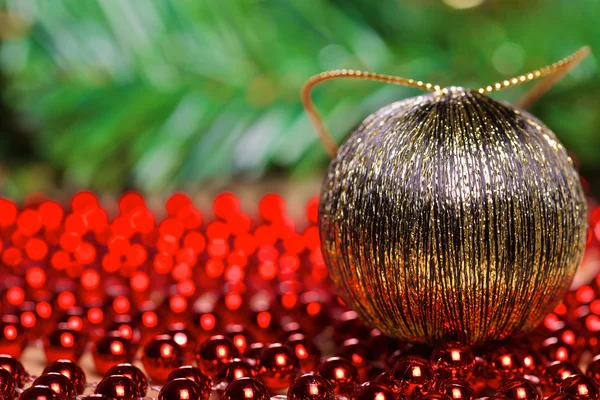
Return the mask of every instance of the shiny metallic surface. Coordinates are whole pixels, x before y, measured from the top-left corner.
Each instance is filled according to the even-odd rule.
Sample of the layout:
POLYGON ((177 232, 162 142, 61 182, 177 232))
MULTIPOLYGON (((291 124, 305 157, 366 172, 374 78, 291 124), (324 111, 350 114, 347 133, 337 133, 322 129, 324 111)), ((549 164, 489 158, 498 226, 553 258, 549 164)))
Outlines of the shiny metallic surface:
POLYGON ((562 144, 546 126, 527 112, 467 89, 449 88, 442 91, 397 102, 383 108, 365 119, 340 148, 330 165, 322 187, 320 206, 320 224, 323 253, 338 292, 368 323, 385 333, 408 341, 434 344, 454 340, 477 344, 533 329, 564 295, 581 260, 587 234, 586 203, 578 175, 562 144))

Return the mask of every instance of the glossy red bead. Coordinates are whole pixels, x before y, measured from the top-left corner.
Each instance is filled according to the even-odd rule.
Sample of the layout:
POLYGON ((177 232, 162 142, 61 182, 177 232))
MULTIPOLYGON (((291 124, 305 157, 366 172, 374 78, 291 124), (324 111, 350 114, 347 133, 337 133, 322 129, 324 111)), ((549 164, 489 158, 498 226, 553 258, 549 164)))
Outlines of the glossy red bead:
POLYGON ((176 378, 166 383, 159 392, 158 400, 208 400, 208 396, 202 393, 201 388, 192 380, 184 378, 176 378))
POLYGON ((226 332, 226 336, 231 340, 234 345, 238 350, 239 354, 243 354, 250 345, 255 342, 255 340, 251 333, 242 326, 244 325, 236 324, 230 324, 225 327, 226 332))
POLYGON ((287 393, 287 400, 334 400, 335 396, 334 391, 328 380, 316 374, 305 374, 295 379, 293 383, 289 387, 287 393))
POLYGON ((428 361, 422 357, 416 356, 406 356, 400 358, 393 367, 392 372, 392 376, 398 386, 401 387, 402 393, 407 396, 416 395, 423 392, 433 381, 434 377, 434 372, 428 361))
POLYGON ((141 358, 145 371, 152 380, 159 382, 166 382, 169 375, 172 370, 182 365, 183 361, 183 351, 179 345, 175 342, 172 336, 164 334, 157 336, 146 344, 141 358))
POLYGON ((20 396, 19 395, 19 400, 61 400, 62 398, 57 395, 54 390, 47 386, 31 386, 22 392, 20 396))
POLYGON ((388 370, 380 374, 373 379, 373 382, 379 383, 393 391, 398 397, 402 396, 402 387, 393 377, 392 372, 388 370))
POLYGON ((128 363, 122 363, 116 365, 112 367, 105 373, 105 377, 115 375, 120 375, 125 376, 131 379, 136 385, 138 389, 138 397, 145 397, 147 392, 148 386, 148 380, 146 376, 139 368, 132 364, 128 363))
POLYGON ((334 390, 334 394, 348 394, 352 393, 354 389, 359 382, 359 377, 357 369, 348 360, 338 357, 331 357, 320 364, 315 373, 328 380, 334 390))
POLYGON ((77 394, 82 394, 86 383, 86 376, 82 368, 74 362, 70 360, 58 360, 51 363, 44 368, 43 374, 54 372, 59 373, 71 380, 75 387, 77 394))
POLYGON ((255 366, 258 359, 262 350, 265 346, 263 343, 257 342, 250 345, 243 354, 242 358, 251 366, 255 366))
POLYGON ((395 400, 396 396, 392 390, 385 386, 381 384, 374 382, 366 382, 356 388, 351 396, 351 400, 395 400))
POLYGON ((521 378, 512 378, 502 382, 495 395, 503 396, 509 398, 528 400, 542 400, 543 396, 535 385, 529 380, 521 378))
POLYGON ((95 389, 95 394, 101 394, 115 400, 137 400, 139 390, 135 383, 128 377, 120 375, 113 375, 104 378, 99 382, 95 389))
POLYGON ((294 351, 289 346, 279 343, 275 343, 267 346, 262 350, 256 365, 256 374, 259 379, 269 390, 274 391, 286 388, 292 383, 299 373, 299 362, 294 351))
POLYGON ((20 319, 14 315, 8 315, 4 314, 0 321, 0 353, 7 354, 17 358, 20 357, 26 344, 26 337, 20 319))
POLYGON ((184 361, 189 362, 193 361, 197 344, 195 337, 186 327, 184 323, 175 323, 170 326, 165 334, 172 336, 174 341, 181 347, 183 353, 184 361))
POLYGON ((48 372, 40 376, 33 382, 32 386, 46 386, 52 389, 57 395, 61 400, 65 400, 74 398, 78 394, 74 384, 71 379, 57 372, 48 372))
POLYGON ((210 396, 211 390, 213 384, 212 379, 201 371, 200 368, 188 365, 173 369, 166 380, 169 381, 180 378, 184 378, 193 380, 199 387, 201 392, 201 396, 206 397, 210 396))
POLYGON ((575 396, 579 399, 596 399, 600 398, 600 390, 597 382, 592 378, 585 375, 572 375, 561 382, 561 391, 575 396))
POLYGON ((321 361, 321 352, 317 346, 302 333, 296 333, 289 336, 285 343, 293 349, 299 361, 301 371, 310 372, 315 371, 321 361))
POLYGON ((14 395, 15 390, 17 386, 14 378, 10 372, 4 369, 0 368, 0 398, 8 400, 12 399, 14 395))
POLYGON ((446 378, 454 378, 469 379, 473 374, 475 367, 475 359, 470 346, 455 342, 450 342, 435 348, 430 357, 431 364, 435 372, 439 375, 446 378))
POLYGON ((211 337, 201 345, 197 353, 197 358, 198 364, 202 371, 209 376, 213 377, 218 371, 221 365, 230 361, 231 359, 239 357, 238 349, 234 346, 230 339, 222 335, 216 335, 211 337))
POLYGON ((450 378, 442 381, 438 386, 438 391, 445 394, 454 400, 473 400, 476 398, 475 391, 471 385, 467 381, 460 379, 454 378, 450 378))
POLYGON ((24 386, 26 374, 25 370, 21 362, 17 359, 9 355, 5 354, 0 354, 0 368, 4 369, 10 372, 14 379, 18 387, 21 388, 24 386))
POLYGON ((594 379, 598 382, 600 382, 600 354, 596 355, 588 365, 586 370, 586 374, 594 379))
POLYGON ((372 363, 375 359, 375 354, 364 344, 358 338, 346 339, 339 347, 335 355, 348 360, 358 369, 360 381, 363 382, 368 379, 367 373, 367 369, 370 363, 372 363))
POLYGON ((565 342, 562 338, 556 337, 551 337, 544 340, 540 349, 540 353, 550 361, 574 361, 575 357, 575 352, 572 345, 565 342))
POLYGON ((229 383, 234 380, 239 379, 243 377, 254 377, 254 370, 244 361, 238 358, 235 358, 222 365, 221 366, 215 377, 215 381, 218 383, 225 382, 229 383))
POLYGON ((264 385, 254 378, 246 377, 248 378, 242 378, 234 381, 228 386, 223 395, 221 400, 270 400, 270 395, 264 385))
POLYGON ((578 375, 582 374, 581 370, 578 367, 571 363, 566 361, 554 361, 547 365, 546 370, 546 378, 554 388, 560 387, 563 381, 567 378, 573 375, 578 375))
POLYGON ((82 339, 81 332, 74 329, 64 322, 57 325, 57 328, 44 338, 44 352, 48 363, 63 359, 69 360, 77 362, 83 353, 85 343, 82 339))
POLYGON ((96 343, 92 350, 92 354, 96 370, 103 375, 113 366, 118 364, 131 362, 133 357, 133 348, 130 339, 126 339, 120 336, 118 332, 112 331, 114 332, 110 332, 96 343))

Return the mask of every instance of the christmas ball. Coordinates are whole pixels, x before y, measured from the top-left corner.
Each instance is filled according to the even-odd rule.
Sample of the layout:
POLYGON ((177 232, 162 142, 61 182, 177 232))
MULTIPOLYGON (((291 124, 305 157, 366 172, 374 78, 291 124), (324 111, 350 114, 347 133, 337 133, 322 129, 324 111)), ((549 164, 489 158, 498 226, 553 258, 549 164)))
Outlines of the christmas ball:
POLYGON ((322 187, 319 209, 319 220, 323 254, 338 293, 368 324, 386 334, 412 342, 435 344, 456 340, 472 344, 479 344, 533 329, 564 295, 581 260, 587 235, 586 203, 579 177, 567 152, 551 130, 528 112, 475 91, 454 87, 390 104, 365 119, 338 150, 330 165, 322 187))

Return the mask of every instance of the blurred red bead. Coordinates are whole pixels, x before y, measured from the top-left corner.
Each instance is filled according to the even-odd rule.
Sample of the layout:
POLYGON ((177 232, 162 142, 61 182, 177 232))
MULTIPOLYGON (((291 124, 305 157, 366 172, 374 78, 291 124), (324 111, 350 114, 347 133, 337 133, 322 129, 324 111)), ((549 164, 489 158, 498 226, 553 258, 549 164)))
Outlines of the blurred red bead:
POLYGON ((550 361, 575 361, 575 351, 571 345, 565 342, 561 338, 555 337, 550 337, 544 340, 540 348, 540 353, 550 361))
POLYGON ((347 339, 354 338, 369 337, 370 331, 365 325, 363 321, 360 319, 355 311, 345 311, 337 316, 333 323, 334 331, 334 339, 337 343, 341 343, 347 339))
POLYGON ((475 359, 470 346, 455 342, 450 342, 436 348, 432 353, 430 358, 432 367, 437 374, 446 378, 454 378, 469 379, 473 374, 475 367, 475 359))
POLYGON ((13 398, 15 390, 17 386, 14 378, 10 372, 4 369, 0 368, 0 397, 4 400, 9 400, 13 398))
POLYGON ((348 360, 338 357, 331 357, 319 365, 316 371, 317 374, 328 380, 334 390, 334 394, 348 394, 352 393, 359 380, 358 371, 348 360))
POLYGON ((113 366, 122 363, 127 363, 132 361, 133 355, 131 340, 121 337, 118 332, 112 331, 98 341, 92 349, 92 354, 96 370, 103 375, 113 366))
POLYGON ((229 362, 231 359, 239 357, 239 352, 230 339, 222 335, 216 335, 211 337, 201 345, 198 351, 197 356, 198 365, 204 373, 211 377, 215 376, 215 375, 222 364, 229 362))
POLYGON ((367 368, 371 362, 375 361, 375 355, 370 349, 357 338, 350 338, 352 339, 347 339, 339 346, 335 355, 349 360, 357 369, 359 373, 360 382, 364 382, 368 380, 367 372, 367 368))
POLYGON ((578 367, 571 363, 566 361, 554 361, 547 365, 546 370, 546 377, 551 385, 555 388, 560 387, 563 381, 567 378, 573 375, 578 375, 582 374, 581 370, 578 367))
POLYGON ((18 387, 21 388, 24 386, 26 376, 27 376, 24 368, 21 362, 17 359, 9 355, 5 354, 0 354, 0 368, 4 369, 11 373, 18 387))
POLYGON ((332 387, 328 380, 318 375, 312 374, 305 374, 295 379, 293 383, 289 387, 287 393, 287 400, 334 400, 335 395, 332 387))
POLYGON ((202 396, 207 398, 210 396, 212 385, 212 379, 205 374, 198 367, 187 365, 174 369, 169 375, 166 381, 170 381, 179 378, 184 378, 192 380, 199 386, 202 396))
POLYGON ((588 365, 586 370, 586 374, 596 380, 596 382, 600 382, 600 354, 594 356, 592 360, 588 365))
POLYGON ((572 375, 561 382, 561 391, 575 396, 580 399, 596 399, 600 398, 600 390, 597 382, 591 377, 584 375, 572 375))
POLYGON ((356 388, 351 396, 351 400, 395 400, 396 396, 392 390, 385 386, 381 384, 374 382, 366 382, 356 388))
POLYGON ((57 395, 54 390, 47 386, 31 386, 22 392, 20 396, 19 395, 19 400, 61 400, 62 398, 57 395))
POLYGON ((302 333, 296 333, 289 336, 285 343, 293 349, 299 361, 301 371, 310 372, 315 371, 321 361, 321 352, 317 346, 302 333))
POLYGON ((542 400, 543 396, 535 385, 527 379, 519 378, 514 378, 503 381, 495 394, 509 398, 529 400, 542 400))
POLYGON ((267 346, 261 352, 256 365, 256 373, 261 382, 270 390, 275 391, 288 387, 298 375, 299 371, 299 362, 294 351, 289 346, 279 343, 275 343, 267 346))
POLYGON ((134 382, 130 378, 120 375, 114 375, 112 376, 106 377, 98 383, 95 389, 95 394, 101 394, 115 400, 136 400, 138 397, 138 388, 134 382))
POLYGON ((79 360, 83 352, 85 345, 84 341, 81 336, 81 332, 70 327, 68 322, 63 322, 58 324, 57 328, 44 337, 44 352, 48 363, 63 359, 70 360, 76 362, 79 360))
POLYGON ((192 362, 195 356, 195 352, 197 344, 195 337, 186 327, 184 323, 174 323, 167 329, 166 334, 172 336, 174 341, 181 347, 183 353, 183 357, 185 362, 192 362))
POLYGON ((253 369, 244 361, 238 358, 234 358, 228 362, 221 365, 215 377, 216 382, 220 383, 223 382, 231 383, 234 380, 239 379, 243 377, 253 377, 254 373, 253 369))
POLYGON ((403 394, 408 396, 417 395, 423 391, 427 386, 431 384, 434 378, 434 372, 428 361, 422 357, 416 356, 406 356, 400 358, 393 367, 392 372, 392 377, 401 388, 403 394))
POLYGON ((246 377, 248 378, 243 378, 233 381, 226 389, 221 400, 270 400, 270 395, 264 385, 254 378, 246 377))
POLYGON ((138 397, 145 397, 147 392, 148 386, 148 380, 144 373, 140 369, 134 365, 129 363, 122 363, 116 365, 112 367, 105 373, 105 377, 115 375, 120 375, 125 376, 131 379, 136 385, 138 389, 138 397))
POLYGON ((32 384, 32 386, 46 386, 52 389, 57 395, 61 400, 66 400, 74 398, 77 394, 77 391, 74 384, 71 379, 57 372, 48 372, 38 377, 32 384))
POLYGON ((244 351, 242 358, 249 364, 249 365, 253 367, 255 366, 258 359, 262 350, 265 346, 263 343, 257 342, 252 344, 244 351))
POLYGON ((180 366, 183 362, 183 351, 180 346, 176 343, 172 336, 164 334, 156 337, 145 345, 141 359, 145 370, 149 377, 153 380, 161 383, 166 382, 169 375, 172 370, 180 366))
POLYGON ((225 327, 226 335, 232 342, 239 352, 239 354, 243 354, 247 347, 254 343, 255 341, 254 337, 245 329, 243 325, 237 324, 230 324, 225 327))
POLYGON ((20 319, 15 315, 9 315, 5 314, 0 321, 0 353, 8 354, 14 357, 20 357, 26 345, 26 337, 20 319))
POLYGON ((192 380, 184 378, 176 378, 166 383, 159 392, 158 400, 208 400, 208 396, 202 392, 200 386, 192 380))
POLYGON ((64 360, 58 360, 51 363, 44 368, 43 374, 54 372, 59 373, 71 380, 75 387, 77 394, 82 394, 85 386, 86 380, 86 376, 82 368, 74 362, 70 360, 62 359, 64 360))

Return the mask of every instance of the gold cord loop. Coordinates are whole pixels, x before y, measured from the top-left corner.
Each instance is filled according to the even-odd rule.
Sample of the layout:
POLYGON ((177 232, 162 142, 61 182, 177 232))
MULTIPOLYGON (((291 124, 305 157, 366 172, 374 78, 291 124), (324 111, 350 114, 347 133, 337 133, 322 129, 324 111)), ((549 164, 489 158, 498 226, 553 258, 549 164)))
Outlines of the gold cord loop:
POLYGON ((333 79, 350 78, 377 81, 392 84, 416 88, 431 91, 440 91, 443 89, 438 85, 400 77, 361 71, 343 69, 324 72, 310 78, 306 83, 302 89, 301 95, 303 105, 311 123, 315 129, 319 140, 330 157, 333 158, 338 150, 338 146, 323 122, 321 116, 316 109, 313 102, 310 94, 313 87, 322 82, 333 79))

